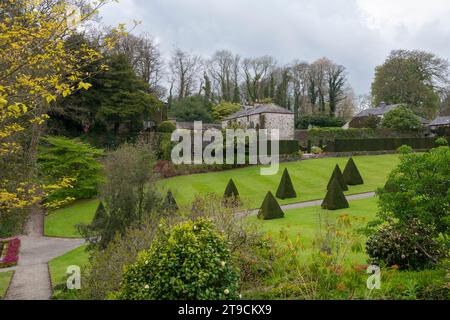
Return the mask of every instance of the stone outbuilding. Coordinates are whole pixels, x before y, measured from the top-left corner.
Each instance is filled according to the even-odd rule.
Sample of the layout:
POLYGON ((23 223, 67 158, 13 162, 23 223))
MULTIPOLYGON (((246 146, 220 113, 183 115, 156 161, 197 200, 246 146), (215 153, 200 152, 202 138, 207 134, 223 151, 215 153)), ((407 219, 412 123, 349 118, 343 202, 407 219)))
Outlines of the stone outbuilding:
POLYGON ((450 134, 450 116, 445 116, 443 117, 439 117, 432 121, 429 125, 430 130, 434 133, 441 134, 450 134))
POLYGON ((280 133, 280 140, 294 140, 295 132, 294 113, 288 109, 272 104, 261 104, 253 106, 246 106, 241 110, 229 116, 222 121, 222 128, 226 128, 230 126, 234 123, 241 125, 247 128, 262 129, 278 129, 280 133))

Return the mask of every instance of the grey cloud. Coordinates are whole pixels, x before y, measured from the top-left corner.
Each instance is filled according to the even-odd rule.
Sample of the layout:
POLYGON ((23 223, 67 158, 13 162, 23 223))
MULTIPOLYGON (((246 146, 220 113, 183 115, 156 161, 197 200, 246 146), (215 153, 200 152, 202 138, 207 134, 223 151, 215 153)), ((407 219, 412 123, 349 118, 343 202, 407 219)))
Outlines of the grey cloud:
POLYGON ((111 5, 103 10, 104 21, 110 25, 137 19, 142 21, 136 32, 145 31, 160 39, 162 52, 168 56, 174 45, 207 57, 218 49, 228 49, 243 56, 272 55, 283 64, 295 59, 310 61, 325 56, 347 67, 351 84, 358 94, 369 92, 375 66, 383 62, 390 50, 402 47, 429 48, 446 57, 450 56, 450 51, 444 40, 448 39, 448 31, 436 34, 436 30, 440 30, 440 26, 432 21, 424 26, 416 33, 411 33, 408 28, 394 30, 390 40, 377 30, 369 28, 366 21, 355 0, 314 1, 300 0, 229 0, 225 1, 191 0, 123 0, 121 5, 111 5))

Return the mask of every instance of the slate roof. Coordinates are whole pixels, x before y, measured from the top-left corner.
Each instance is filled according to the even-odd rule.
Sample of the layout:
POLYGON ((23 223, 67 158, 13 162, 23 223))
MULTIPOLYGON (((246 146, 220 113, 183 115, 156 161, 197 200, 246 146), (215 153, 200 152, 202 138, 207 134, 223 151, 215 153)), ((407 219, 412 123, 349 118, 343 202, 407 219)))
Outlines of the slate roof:
POLYGON ((246 107, 245 109, 237 112, 231 115, 224 119, 225 121, 230 120, 242 117, 265 113, 291 114, 295 114, 293 112, 285 108, 278 106, 274 104, 261 104, 253 107, 251 106, 246 107))
POLYGON ((447 117, 439 117, 434 120, 430 123, 430 126, 439 126, 450 125, 450 116, 445 116, 447 117))
POLYGON ((372 115, 379 116, 381 116, 390 111, 401 105, 399 104, 387 105, 383 102, 382 102, 379 107, 367 109, 362 111, 355 116, 354 118, 365 117, 372 115))

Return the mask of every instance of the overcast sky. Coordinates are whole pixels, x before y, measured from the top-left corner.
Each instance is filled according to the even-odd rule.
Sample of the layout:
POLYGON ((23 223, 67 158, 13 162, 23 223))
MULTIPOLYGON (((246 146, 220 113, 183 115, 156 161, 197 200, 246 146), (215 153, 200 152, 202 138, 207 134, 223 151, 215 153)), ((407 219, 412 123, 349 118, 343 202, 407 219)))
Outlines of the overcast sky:
POLYGON ((120 0, 120 2, 110 4, 102 9, 103 22, 110 25, 121 23, 132 25, 133 20, 142 21, 134 33, 147 32, 157 40, 164 55, 168 56, 175 46, 203 56, 208 56, 218 49, 227 49, 244 56, 254 56, 271 55, 281 63, 287 63, 295 59, 310 61, 325 56, 346 67, 348 71, 350 83, 357 94, 369 93, 375 66, 381 64, 392 49, 418 49, 431 51, 446 59, 450 58, 450 1, 446 0, 270 0, 120 0))

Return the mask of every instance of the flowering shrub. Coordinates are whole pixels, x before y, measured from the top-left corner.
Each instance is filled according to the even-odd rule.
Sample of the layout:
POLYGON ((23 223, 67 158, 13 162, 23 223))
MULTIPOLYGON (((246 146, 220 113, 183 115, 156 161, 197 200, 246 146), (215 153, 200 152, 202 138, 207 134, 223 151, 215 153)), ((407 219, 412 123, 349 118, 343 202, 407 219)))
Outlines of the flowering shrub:
POLYGON ((370 263, 377 264, 383 264, 387 266, 397 265, 401 269, 412 269, 414 270, 432 267, 445 257, 445 247, 433 238, 434 231, 428 226, 417 219, 412 219, 408 225, 392 224, 384 226, 369 238, 366 244, 366 249, 367 253, 370 257, 370 263))
POLYGON ((3 246, 3 250, 1 251, 0 260, 0 268, 4 268, 11 267, 17 265, 17 264, 19 257, 20 239, 16 238, 14 238, 10 240, 5 242, 0 242, 0 246, 3 246))
POLYGON ((128 300, 213 300, 238 299, 239 273, 237 268, 233 266, 228 245, 223 236, 214 229, 210 220, 199 219, 194 222, 190 220, 186 222, 176 225, 171 228, 166 225, 160 225, 156 238, 153 242, 150 250, 141 252, 138 256, 136 264, 126 267, 121 288, 112 298, 128 300))

